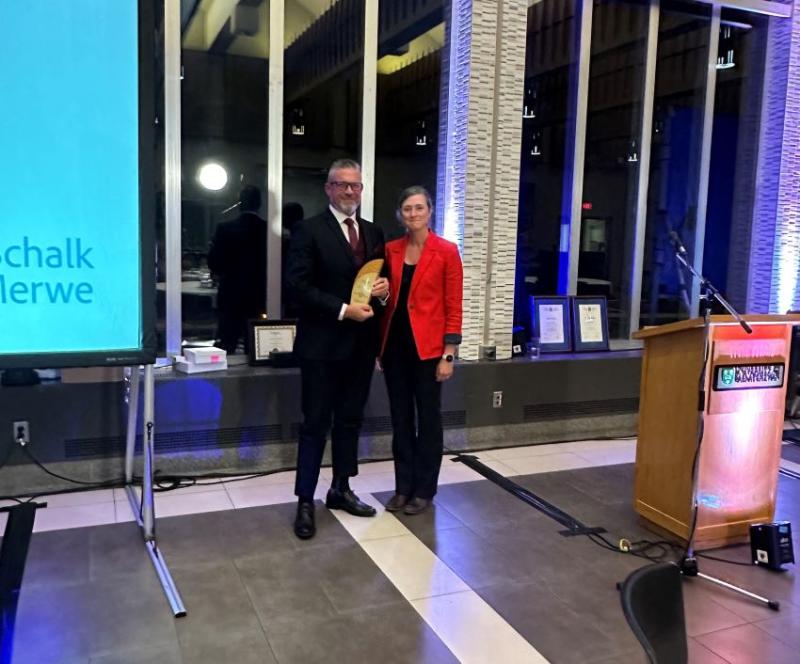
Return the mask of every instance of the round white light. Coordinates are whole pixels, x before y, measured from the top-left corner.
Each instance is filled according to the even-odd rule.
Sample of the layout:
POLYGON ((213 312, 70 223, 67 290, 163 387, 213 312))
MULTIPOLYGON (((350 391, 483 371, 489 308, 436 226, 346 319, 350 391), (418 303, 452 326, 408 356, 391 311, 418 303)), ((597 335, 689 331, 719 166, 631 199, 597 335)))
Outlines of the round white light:
POLYGON ((197 174, 197 178, 200 184, 205 188, 212 191, 218 191, 226 186, 228 179, 228 174, 224 167, 217 163, 209 162, 200 167, 197 174))

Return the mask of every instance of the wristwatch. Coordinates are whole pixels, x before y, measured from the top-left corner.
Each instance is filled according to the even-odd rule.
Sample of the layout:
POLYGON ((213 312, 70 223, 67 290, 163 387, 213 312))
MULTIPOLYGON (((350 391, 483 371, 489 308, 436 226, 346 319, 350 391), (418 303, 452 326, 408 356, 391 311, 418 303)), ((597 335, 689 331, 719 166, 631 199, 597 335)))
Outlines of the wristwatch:
POLYGON ((454 361, 454 355, 452 354, 447 353, 442 355, 441 359, 445 360, 446 362, 451 363, 454 361))

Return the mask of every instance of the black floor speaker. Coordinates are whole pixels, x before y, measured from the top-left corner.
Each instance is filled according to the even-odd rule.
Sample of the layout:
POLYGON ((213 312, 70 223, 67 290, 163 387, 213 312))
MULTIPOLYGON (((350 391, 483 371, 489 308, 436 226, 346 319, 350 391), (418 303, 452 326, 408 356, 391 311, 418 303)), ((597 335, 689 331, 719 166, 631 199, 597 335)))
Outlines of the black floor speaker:
POLYGON ((791 525, 787 520, 773 523, 756 524, 750 525, 750 540, 752 560, 753 564, 765 566, 774 570, 781 570, 783 564, 794 563, 793 546, 792 542, 791 525))

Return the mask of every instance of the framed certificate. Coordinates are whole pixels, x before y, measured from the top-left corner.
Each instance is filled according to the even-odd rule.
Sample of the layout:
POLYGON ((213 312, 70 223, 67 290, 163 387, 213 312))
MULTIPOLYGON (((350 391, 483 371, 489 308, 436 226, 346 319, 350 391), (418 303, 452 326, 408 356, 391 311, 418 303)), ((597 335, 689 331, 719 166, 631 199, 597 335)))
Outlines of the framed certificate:
POLYGON ((572 309, 573 333, 576 351, 609 350, 607 308, 606 298, 602 296, 573 296, 572 301, 572 309))
POLYGON ((250 321, 249 342, 250 365, 266 364, 270 362, 270 353, 292 353, 296 331, 296 327, 294 321, 279 320, 255 319, 250 321))
POLYGON ((571 350, 571 336, 569 298, 565 296, 536 296, 531 298, 533 330, 533 336, 537 338, 540 352, 566 352, 571 350))

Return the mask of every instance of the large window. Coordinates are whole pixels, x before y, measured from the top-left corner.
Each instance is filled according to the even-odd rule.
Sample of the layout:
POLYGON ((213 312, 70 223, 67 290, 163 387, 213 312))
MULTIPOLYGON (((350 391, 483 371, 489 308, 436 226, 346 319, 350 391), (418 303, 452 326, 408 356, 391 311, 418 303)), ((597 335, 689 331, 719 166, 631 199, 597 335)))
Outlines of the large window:
MULTIPOLYGON (((213 339, 218 336, 218 274, 212 274, 207 261, 209 246, 219 224, 237 219, 242 213, 239 193, 250 185, 260 192, 261 203, 251 212, 264 219, 266 213, 267 129, 269 26, 269 1, 257 5, 232 3, 225 0, 210 0, 200 3, 183 0, 182 6, 182 225, 181 230, 183 339, 189 341, 213 339)), ((244 248, 238 260, 248 262, 262 278, 253 280, 251 288, 266 309, 266 246, 244 248)))
POLYGON ((570 104, 571 90, 575 84, 578 29, 575 0, 544 0, 532 5, 528 11, 525 81, 523 108, 515 300, 514 324, 530 329, 529 297, 538 294, 556 294, 558 287, 559 263, 566 262, 567 254, 561 251, 562 219, 570 214, 570 199, 563 200, 565 176, 571 165, 571 135, 574 131, 574 106, 570 104))
POLYGON ((770 19, 757 11, 725 8, 713 10, 710 2, 683 0, 593 0, 591 20, 580 12, 585 3, 540 1, 530 5, 524 96, 515 311, 515 325, 528 325, 528 298, 534 294, 605 295, 608 300, 610 337, 625 340, 639 325, 655 325, 686 318, 697 310, 698 287, 676 261, 671 239, 677 237, 686 248, 688 259, 741 309, 745 305, 768 26, 770 19), (576 66, 578 48, 589 51, 588 72, 576 66), (583 180, 572 181, 573 159, 582 157, 583 180), (569 237, 566 231, 577 223, 581 231, 569 237), (658 9, 658 32, 656 28, 654 8, 658 9))
POLYGON ((377 105, 374 221, 383 227, 387 238, 396 237, 401 231, 395 216, 396 198, 402 190, 411 185, 422 185, 435 195, 436 189, 442 56, 445 43, 444 0, 425 0, 417 1, 380 2, 377 74, 377 105))
POLYGON ((592 42, 586 137, 583 196, 577 294, 605 295, 608 299, 609 333, 612 338, 628 338, 631 307, 632 267, 641 147, 641 130, 649 3, 632 0, 594 0, 592 42))
POLYGON ((675 232, 691 257, 694 253, 701 167, 701 153, 711 10, 710 6, 686 2, 663 2, 661 9, 658 43, 647 216, 640 316, 640 325, 656 325, 688 317, 691 309, 691 282, 677 262, 669 234, 675 232))
MULTIPOLYGON (((298 220, 321 213, 328 204, 324 189, 328 167, 337 158, 361 159, 365 0, 337 0, 330 2, 299 0, 285 0, 284 104, 282 204, 281 217, 283 238, 282 247, 282 262, 285 272, 292 227, 298 220)), ((285 316, 292 316, 292 307, 284 283, 281 307, 285 316)))
MULTIPOLYGON (((718 35, 713 3, 687 0, 538 0, 529 2, 524 82, 514 323, 529 328, 530 296, 560 293, 607 296, 611 338, 627 338, 632 328, 684 318, 696 309, 697 287, 677 270, 668 237, 675 232, 702 269, 736 305, 745 303, 767 30, 770 18, 740 9, 722 9, 718 35)), ((246 186, 259 190, 261 201, 254 213, 266 221, 270 256, 288 245, 293 223, 326 208, 323 185, 330 162, 340 157, 364 158, 375 167, 367 171, 365 201, 372 204, 372 218, 392 237, 400 232, 393 213, 398 192, 410 184, 422 184, 435 193, 440 169, 448 77, 447 0, 261 0, 166 0, 168 7, 181 9, 181 264, 170 267, 181 272, 181 339, 191 341, 218 339, 219 280, 208 265, 208 248, 220 225, 241 216, 240 193, 246 186), (270 43, 270 12, 284 14, 283 44, 270 43), (365 92, 365 42, 377 71, 365 92), (270 53, 284 53, 270 65, 270 53)), ((259 276, 248 281, 266 311, 267 290, 274 297, 281 274, 274 261, 265 266, 266 245, 250 243, 259 276)), ((164 321, 165 259, 164 226, 173 242, 176 219, 159 223, 159 322, 164 321)), ((178 315, 171 309, 169 344, 175 345, 178 315)), ((171 29, 166 41, 173 44, 179 31, 171 29)))
POLYGON ((723 8, 721 16, 720 36, 716 70, 717 80, 714 104, 713 137, 711 145, 708 198, 703 259, 703 274, 742 311, 746 303, 746 276, 749 270, 750 236, 755 188, 767 29, 765 17, 723 8))
POLYGON ((284 117, 283 212, 285 232, 290 233, 292 221, 319 213, 328 205, 323 188, 330 162, 338 158, 360 159, 364 44, 364 0, 338 0, 334 2, 310 2, 306 0, 285 0, 284 117))

